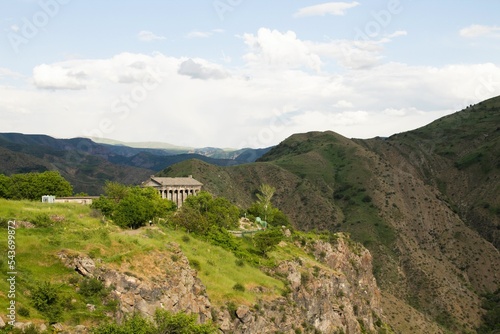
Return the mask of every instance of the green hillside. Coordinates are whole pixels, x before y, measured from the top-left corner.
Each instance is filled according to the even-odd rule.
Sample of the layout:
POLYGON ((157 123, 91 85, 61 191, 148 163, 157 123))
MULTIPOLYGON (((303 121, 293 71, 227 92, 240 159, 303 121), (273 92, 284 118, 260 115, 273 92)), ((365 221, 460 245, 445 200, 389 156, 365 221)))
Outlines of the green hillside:
POLYGON ((376 151, 383 155, 386 150, 394 151, 417 169, 422 179, 427 183, 439 189, 456 212, 485 238, 500 249, 500 183, 499 179, 500 169, 500 97, 496 97, 437 120, 426 126, 413 131, 395 135, 384 141, 376 140, 368 141, 370 146, 376 151))
MULTIPOLYGON (((0 308, 7 309, 11 300, 16 302, 16 321, 29 322, 38 326, 44 323, 55 324, 69 328, 79 325, 91 328, 99 324, 117 321, 118 311, 128 306, 117 298, 130 283, 142 279, 142 289, 146 289, 148 284, 162 284, 166 294, 182 293, 187 287, 175 287, 174 282, 192 271, 186 271, 185 266, 195 269, 194 277, 200 280, 210 301, 210 307, 214 316, 221 310, 228 310, 231 317, 235 317, 236 306, 249 307, 267 322, 299 328, 309 328, 306 322, 296 324, 287 319, 285 312, 305 307, 291 300, 303 289, 308 293, 317 293, 312 288, 321 290, 319 284, 330 276, 342 280, 358 278, 352 281, 348 297, 356 293, 354 304, 360 315, 365 313, 377 320, 377 326, 386 333, 392 333, 379 317, 377 305, 370 306, 366 294, 377 296, 377 291, 368 290, 366 283, 362 283, 363 290, 357 292, 359 277, 372 277, 370 272, 365 274, 364 266, 370 268, 371 264, 360 261, 367 256, 362 248, 341 234, 315 234, 295 232, 265 256, 256 254, 253 238, 247 237, 232 241, 239 244, 240 252, 234 252, 215 245, 202 235, 191 234, 166 224, 145 227, 136 230, 122 229, 105 220, 89 207, 77 204, 50 204, 26 201, 13 201, 0 199, 0 223, 6 232, 8 224, 14 226, 15 264, 4 260, 0 261, 0 268, 4 273, 15 271, 15 297, 6 297, 10 287, 8 280, 0 281, 0 308), (351 250, 342 250, 342 256, 348 256, 351 260, 339 263, 334 269, 325 262, 326 253, 315 248, 317 242, 329 242, 333 245, 346 243, 351 250), (86 276, 77 268, 68 268, 67 261, 86 259, 94 260, 98 268, 108 268, 100 273, 107 277, 86 276), (299 281, 302 287, 292 289, 286 272, 280 274, 279 264, 288 263, 299 263, 303 277, 299 281), (110 274, 114 276, 122 274, 126 281, 117 281, 117 285, 107 286, 103 283, 110 274), (269 320, 262 309, 267 307, 273 316, 269 320), (274 320, 281 311, 282 320, 274 320), (164 283, 156 281, 163 276, 164 283), (242 258, 242 252, 249 252, 242 258)), ((2 253, 7 254, 8 242, 2 242, 2 253)), ((343 295, 334 295, 327 298, 343 300, 343 295)), ((351 301, 344 299, 343 303, 352 310, 351 301)), ((359 320, 353 324, 359 328, 366 320, 359 320)), ((204 291, 193 291, 196 295, 203 296, 204 291)))
MULTIPOLYGON (((190 174, 202 182, 208 191, 229 198, 236 203, 247 205, 256 199, 252 196, 260 184, 268 183, 277 189, 272 202, 287 214, 295 228, 306 231, 338 231, 350 233, 353 239, 369 248, 374 257, 374 273, 384 292, 419 310, 453 332, 467 332, 477 327, 482 321, 481 295, 493 292, 499 287, 500 279, 493 268, 500 268, 499 252, 489 241, 498 246, 499 167, 500 97, 482 103, 436 121, 423 128, 393 136, 387 139, 350 140, 332 132, 313 132, 291 136, 272 149, 255 163, 231 167, 215 167, 196 160, 187 161, 172 166, 160 173, 166 176, 180 176, 190 174)), ((387 312, 394 312, 389 304, 387 312)))

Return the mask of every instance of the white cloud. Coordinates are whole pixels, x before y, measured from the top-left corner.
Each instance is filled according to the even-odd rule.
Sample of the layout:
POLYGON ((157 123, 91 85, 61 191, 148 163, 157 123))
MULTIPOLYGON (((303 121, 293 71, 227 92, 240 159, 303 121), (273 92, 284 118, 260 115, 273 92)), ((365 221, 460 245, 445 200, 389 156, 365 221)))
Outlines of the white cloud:
POLYGON ((304 67, 319 71, 322 64, 320 57, 312 52, 306 43, 298 39, 296 35, 293 31, 289 31, 282 33, 276 30, 272 30, 265 28, 259 28, 257 35, 249 34, 244 34, 244 41, 251 50, 243 57, 249 64, 266 65, 277 68, 299 68, 304 67))
POLYGON ((185 36, 188 38, 206 38, 210 37, 213 33, 212 32, 202 31, 192 31, 185 36))
POLYGON ((67 68, 55 65, 41 64, 43 65, 36 66, 33 71, 33 83, 37 88, 46 89, 61 89, 78 90, 86 88, 86 84, 87 74, 83 71, 77 69, 67 68))
POLYGON ((191 32, 186 35, 187 38, 206 38, 210 37, 215 33, 222 33, 225 31, 222 29, 212 29, 214 30, 206 31, 198 31, 196 30, 191 32))
MULTIPOLYGON (((500 66, 495 64, 453 65, 435 67, 383 62, 383 47, 390 39, 405 34, 397 32, 375 41, 361 41, 337 40, 325 42, 302 41, 292 32, 283 33, 261 28, 256 34, 245 35, 242 40, 249 48, 242 66, 225 66, 200 58, 171 57, 160 53, 146 54, 124 53, 106 59, 76 59, 34 67, 31 85, 20 79, 21 87, 0 85, 0 131, 41 132, 60 137, 99 136, 128 141, 162 141, 184 146, 263 147, 274 145, 293 133, 317 130, 332 130, 348 137, 386 136, 423 125, 438 117, 500 94, 500 66), (344 59, 343 49, 354 50, 340 71, 331 71, 330 63, 344 59), (366 64, 372 64, 368 71, 366 64)), ((0 68, 0 79, 4 74, 7 78, 15 74, 0 68)))
POLYGON ((204 65, 196 62, 192 59, 188 59, 180 64, 178 72, 179 74, 188 76, 194 79, 200 79, 204 80, 211 79, 223 79, 229 76, 224 70, 216 67, 204 65))
POLYGON ((341 109, 349 109, 353 107, 353 104, 351 102, 344 100, 340 100, 332 106, 341 109))
POLYGON ((163 36, 157 35, 150 31, 142 30, 137 35, 138 39, 141 41, 148 42, 160 40, 164 40, 167 39, 163 36))
POLYGON ((292 16, 297 17, 315 16, 334 15, 340 16, 345 14, 348 9, 353 8, 359 5, 359 3, 355 1, 351 2, 330 2, 301 8, 292 16))
POLYGON ((391 39, 396 37, 403 36, 407 36, 407 31, 403 30, 399 30, 387 36, 387 38, 391 39))
POLYGON ((469 26, 464 28, 459 31, 460 36, 464 37, 465 38, 474 38, 484 36, 500 36, 500 27, 496 26, 475 25, 471 25, 469 26))
POLYGON ((370 68, 379 64, 379 63, 383 58, 382 53, 384 49, 383 45, 392 42, 393 38, 406 35, 406 31, 397 31, 386 36, 381 36, 381 39, 361 40, 333 40, 326 42, 320 42, 306 41, 304 42, 312 52, 323 58, 326 57, 335 59, 341 66, 352 69, 359 69, 370 68))

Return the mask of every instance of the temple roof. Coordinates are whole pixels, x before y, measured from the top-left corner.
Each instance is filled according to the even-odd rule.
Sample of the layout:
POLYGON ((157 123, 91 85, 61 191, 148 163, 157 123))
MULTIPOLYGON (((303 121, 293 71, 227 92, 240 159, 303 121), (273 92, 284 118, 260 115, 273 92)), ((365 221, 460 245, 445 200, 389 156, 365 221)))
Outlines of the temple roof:
POLYGON ((187 177, 156 177, 152 176, 148 181, 143 182, 144 187, 145 186, 152 186, 156 185, 167 186, 202 186, 203 184, 192 177, 193 176, 187 177))

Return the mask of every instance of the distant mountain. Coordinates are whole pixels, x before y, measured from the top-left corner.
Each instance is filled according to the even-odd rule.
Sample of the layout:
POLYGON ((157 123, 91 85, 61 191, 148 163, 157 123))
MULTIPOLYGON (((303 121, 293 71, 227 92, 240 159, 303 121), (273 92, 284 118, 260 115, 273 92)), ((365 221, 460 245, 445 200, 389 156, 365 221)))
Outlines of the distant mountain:
POLYGON ((40 172, 48 170, 57 170, 73 185, 76 192, 85 192, 91 194, 99 194, 106 180, 121 182, 127 184, 138 184, 149 176, 175 163, 194 158, 202 160, 215 165, 230 166, 254 161, 270 149, 245 149, 229 151, 215 148, 194 149, 197 153, 188 153, 190 149, 184 152, 181 148, 172 145, 168 148, 149 148, 131 147, 120 144, 111 144, 97 143, 87 138, 58 139, 44 135, 28 135, 17 133, 0 133, 0 173, 8 175, 16 173, 33 172, 40 172))
POLYGON ((474 332, 482 320, 482 294, 493 292, 500 288, 500 237, 500 96, 442 118, 424 127, 389 137, 364 140, 345 138, 333 132, 313 132, 293 135, 270 150, 254 163, 225 167, 211 165, 198 160, 188 160, 171 166, 157 175, 178 176, 191 174, 204 183, 204 188, 214 194, 228 198, 244 207, 248 207, 255 199, 255 194, 261 183, 268 183, 276 188, 273 204, 283 210, 297 229, 313 231, 318 230, 341 231, 350 233, 352 238, 369 248, 373 256, 374 273, 381 288, 384 312, 398 332, 415 332, 415 328, 422 328, 416 323, 411 323, 417 316, 442 327, 443 331, 457 333, 474 332))
MULTIPOLYGON (((93 138, 89 138, 97 143, 105 145, 114 153, 124 156, 133 156, 140 152, 147 152, 153 155, 165 156, 170 155, 193 154, 215 159, 228 160, 235 160, 240 163, 252 162, 256 160, 261 156, 271 149, 271 147, 258 149, 246 148, 239 149, 223 148, 207 147, 201 148, 183 147, 161 142, 123 142, 115 140, 102 138, 93 138)), ((218 163, 213 160, 211 160, 217 164, 225 164, 223 163, 218 163)), ((227 163, 230 165, 234 163, 227 163)), ((203 159, 201 160, 208 161, 203 159)))
POLYGON ((56 170, 72 184, 75 192, 84 192, 95 195, 100 193, 105 180, 118 181, 128 184, 134 184, 143 180, 155 171, 149 169, 117 165, 107 160, 108 153, 106 149, 85 138, 65 139, 55 139, 51 137, 42 135, 26 135, 10 134, 0 134, 0 173, 8 175, 17 173, 36 172, 41 172, 49 170, 56 170))
POLYGON ((133 148, 150 149, 154 149, 170 151, 178 153, 185 153, 195 149, 194 148, 188 147, 179 146, 167 143, 161 142, 125 142, 107 138, 95 137, 90 137, 90 139, 95 142, 100 144, 104 144, 116 146, 123 146, 133 148))

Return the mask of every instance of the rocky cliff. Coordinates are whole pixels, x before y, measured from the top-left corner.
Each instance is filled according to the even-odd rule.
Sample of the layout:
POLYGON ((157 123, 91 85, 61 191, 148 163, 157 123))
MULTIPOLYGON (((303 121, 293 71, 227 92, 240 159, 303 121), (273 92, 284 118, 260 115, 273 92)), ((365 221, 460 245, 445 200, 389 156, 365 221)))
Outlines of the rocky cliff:
POLYGON ((271 333, 275 332, 294 333, 300 332, 331 333, 370 333, 382 330, 391 331, 384 323, 380 301, 380 292, 372 273, 371 255, 366 249, 354 243, 348 237, 342 236, 334 242, 315 241, 305 246, 315 258, 298 258, 281 262, 269 273, 283 278, 289 290, 282 297, 272 300, 261 300, 255 306, 239 305, 233 317, 228 310, 219 311, 218 320, 221 329, 224 333, 271 333))
MULTIPOLYGON (((222 333, 270 333, 274 332, 289 333, 374 333, 382 331, 391 332, 385 322, 381 307, 380 292, 372 273, 372 259, 368 250, 350 240, 348 236, 340 234, 330 241, 311 240, 293 241, 289 238, 278 246, 283 248, 289 243, 293 243, 307 252, 308 256, 284 260, 278 263, 276 267, 267 270, 269 275, 281 278, 285 283, 286 289, 276 298, 263 298, 253 305, 247 303, 218 307, 213 306, 203 284, 178 245, 169 242, 165 251, 155 251, 134 259, 125 266, 105 264, 91 258, 85 254, 62 251, 58 255, 62 262, 85 277, 97 278, 112 289, 111 296, 119 303, 115 314, 109 315, 119 322, 125 317, 137 312, 151 318, 158 307, 175 312, 184 312, 197 315, 200 322, 214 321, 222 333)), ((257 295, 262 287, 255 287, 254 291, 257 295)))

